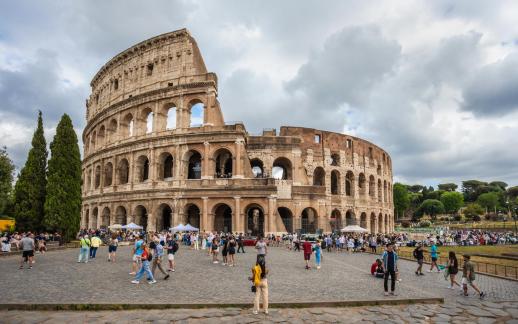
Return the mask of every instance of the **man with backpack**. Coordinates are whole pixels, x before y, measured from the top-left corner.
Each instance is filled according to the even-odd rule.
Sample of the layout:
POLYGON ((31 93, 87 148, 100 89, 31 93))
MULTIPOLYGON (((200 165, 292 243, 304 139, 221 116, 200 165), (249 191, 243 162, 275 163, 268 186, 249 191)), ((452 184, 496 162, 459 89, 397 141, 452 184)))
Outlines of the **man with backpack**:
POLYGON ((77 262, 79 263, 81 262, 88 263, 89 251, 91 243, 88 237, 88 235, 83 235, 85 236, 81 236, 80 241, 80 252, 79 257, 77 262))
POLYGON ((245 253, 244 247, 243 236, 244 235, 240 234, 239 235, 237 238, 237 242, 238 246, 237 253, 240 253, 241 250, 243 254, 244 253, 245 253))
POLYGON ((418 266, 415 272, 416 275, 424 275, 422 272, 422 268, 424 260, 424 252, 423 252, 421 243, 419 243, 413 252, 413 255, 416 260, 417 260, 418 266))
POLYGON ((148 283, 151 284, 157 283, 153 276, 152 272, 150 268, 150 262, 152 261, 153 257, 149 248, 144 241, 141 245, 142 252, 140 256, 142 263, 142 265, 139 271, 136 275, 134 280, 130 282, 134 284, 139 284, 140 280, 140 279, 144 274, 145 272, 147 275, 148 283))
POLYGON ((162 262, 162 258, 164 254, 164 250, 159 238, 157 238, 152 242, 150 244, 150 248, 152 248, 155 256, 152 262, 152 270, 153 278, 155 275, 155 271, 157 267, 164 276, 164 280, 168 280, 169 276, 163 268, 161 264, 162 262))
POLYGON ((175 254, 178 250, 179 247, 177 242, 175 241, 174 237, 168 235, 166 243, 167 247, 167 250, 169 267, 167 271, 170 271, 175 272, 175 262, 174 258, 175 254))
POLYGON ((384 252, 382 256, 383 263, 383 267, 385 271, 384 282, 384 288, 385 296, 389 296, 388 287, 388 283, 389 275, 391 278, 391 290, 390 295, 396 295, 395 291, 396 273, 398 268, 397 265, 398 257, 395 251, 393 251, 393 245, 390 243, 388 243, 384 252))

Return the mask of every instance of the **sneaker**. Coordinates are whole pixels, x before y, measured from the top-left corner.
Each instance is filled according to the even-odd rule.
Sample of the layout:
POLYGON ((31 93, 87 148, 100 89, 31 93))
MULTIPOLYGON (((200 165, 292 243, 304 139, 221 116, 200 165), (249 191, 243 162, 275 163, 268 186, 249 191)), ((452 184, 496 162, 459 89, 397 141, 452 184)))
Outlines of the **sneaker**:
POLYGON ((224 266, 228 265, 226 263, 222 263, 223 267, 224 266))
POLYGON ((148 281, 149 284, 153 284, 157 283, 157 281, 153 279, 152 281, 148 281))
POLYGON ((421 276, 425 276, 424 275, 422 272, 418 274, 421 276))
POLYGON ((389 296, 389 293, 388 292, 384 292, 384 296, 389 296))
POLYGON ((268 310, 265 310, 265 314, 268 315, 269 314, 268 310))
POLYGON ((133 284, 139 284, 139 281, 138 280, 134 280, 130 282, 133 284))
POLYGON ((29 268, 29 270, 33 268, 31 265, 29 268))
POLYGON ((170 270, 173 272, 175 272, 175 269, 170 270))
POLYGON ((213 264, 218 264, 220 262, 218 261, 213 261, 213 264))
POLYGON ((450 284, 447 288, 448 289, 452 289, 453 288, 450 284))
POLYGON ((431 273, 433 271, 431 270, 427 270, 427 272, 431 273))
POLYGON ((168 273, 164 278, 164 280, 167 280, 170 276, 168 273))
POLYGON ((253 314, 256 315, 258 314, 258 311, 257 310, 253 310, 253 314))
POLYGON ((481 292, 479 296, 480 298, 481 299, 482 299, 487 295, 483 292, 481 292))
POLYGON ((417 275, 419 275, 419 272, 417 271, 414 273, 417 275))
POLYGON ((129 275, 136 275, 136 272, 130 272, 129 275))
POLYGON ((395 296, 397 296, 397 293, 393 291, 390 293, 390 295, 395 296))

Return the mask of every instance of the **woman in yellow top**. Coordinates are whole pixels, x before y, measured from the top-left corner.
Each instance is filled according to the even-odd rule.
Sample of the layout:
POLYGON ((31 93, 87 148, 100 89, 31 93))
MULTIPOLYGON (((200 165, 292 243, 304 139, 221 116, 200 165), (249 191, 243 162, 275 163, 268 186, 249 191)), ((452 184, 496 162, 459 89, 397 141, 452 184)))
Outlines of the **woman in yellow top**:
POLYGON ((268 274, 268 270, 265 265, 264 259, 261 259, 262 262, 257 262, 255 266, 252 269, 252 277, 248 279, 253 281, 254 285, 252 289, 255 290, 255 294, 253 314, 258 314, 260 307, 260 300, 262 296, 263 307, 265 314, 268 314, 268 284, 266 276, 268 274))

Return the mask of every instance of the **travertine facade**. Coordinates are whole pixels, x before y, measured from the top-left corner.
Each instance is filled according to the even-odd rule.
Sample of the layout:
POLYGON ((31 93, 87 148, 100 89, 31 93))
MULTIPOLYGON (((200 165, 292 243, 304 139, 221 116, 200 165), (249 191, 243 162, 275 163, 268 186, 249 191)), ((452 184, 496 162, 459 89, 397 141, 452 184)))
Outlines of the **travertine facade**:
POLYGON ((318 228, 326 232, 354 223, 376 232, 391 232, 394 225, 393 214, 391 158, 382 149, 362 139, 342 134, 298 127, 281 127, 280 131, 266 129, 261 136, 249 135, 242 123, 226 124, 219 105, 216 74, 208 72, 196 43, 187 30, 179 30, 152 38, 123 51, 102 67, 91 82, 92 93, 87 101, 87 123, 83 135, 84 146, 82 227, 94 228, 132 222, 143 225, 149 230, 161 230, 180 223, 189 223, 203 230, 233 231, 253 234, 291 232, 301 229, 306 232, 315 232, 318 228))

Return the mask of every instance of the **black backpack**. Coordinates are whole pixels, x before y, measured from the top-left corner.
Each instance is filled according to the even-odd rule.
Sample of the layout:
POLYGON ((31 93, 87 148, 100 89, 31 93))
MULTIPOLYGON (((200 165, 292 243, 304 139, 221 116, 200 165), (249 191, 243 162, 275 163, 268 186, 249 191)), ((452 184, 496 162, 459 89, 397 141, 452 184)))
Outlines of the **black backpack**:
POLYGON ((176 253, 177 252, 179 247, 177 243, 175 242, 173 242, 172 251, 174 253, 176 253))

